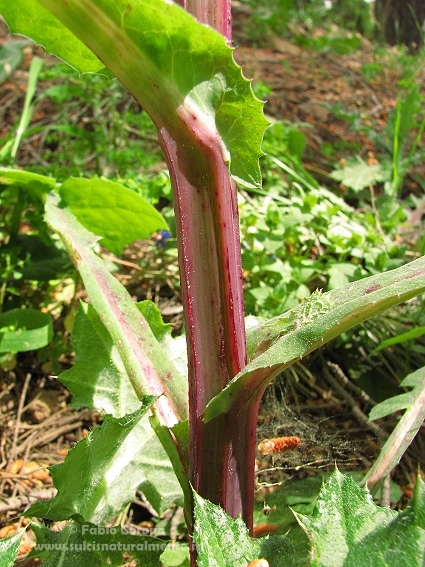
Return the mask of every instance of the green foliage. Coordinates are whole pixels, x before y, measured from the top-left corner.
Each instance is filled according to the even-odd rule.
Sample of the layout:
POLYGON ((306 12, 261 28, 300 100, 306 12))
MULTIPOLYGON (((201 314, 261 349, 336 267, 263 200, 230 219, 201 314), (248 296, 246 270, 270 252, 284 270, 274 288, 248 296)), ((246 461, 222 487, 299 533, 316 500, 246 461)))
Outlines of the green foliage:
POLYGON ((268 382, 280 372, 310 352, 366 319, 383 311, 391 306, 399 303, 402 297, 406 299, 417 294, 413 291, 419 283, 422 294, 425 290, 424 271, 425 259, 421 258, 401 268, 361 280, 323 294, 319 293, 309 298, 307 306, 302 304, 278 317, 257 325, 247 330, 247 350, 249 361, 247 365, 221 392, 210 401, 204 413, 204 419, 208 421, 223 413, 227 413, 245 401, 243 393, 253 388, 263 391, 268 382))
POLYGON ((156 168, 162 157, 158 145, 155 127, 150 119, 119 82, 98 74, 86 74, 78 75, 66 65, 56 65, 41 72, 40 91, 45 84, 55 83, 42 92, 40 97, 49 98, 55 106, 57 116, 54 124, 47 126, 45 133, 45 142, 41 150, 42 162, 36 165, 38 171, 45 169, 43 163, 49 162, 45 172, 63 182, 68 177, 78 177, 83 169, 86 174, 115 178, 141 194, 145 199, 154 204, 158 201, 160 196, 170 194, 169 180, 165 172, 154 174, 149 168, 156 168), (70 124, 70 116, 75 117, 70 124), (144 151, 139 151, 142 143, 144 151))
POLYGON ((39 74, 43 64, 43 60, 37 57, 34 57, 31 62, 29 73, 24 105, 18 126, 13 136, 0 150, 0 160, 4 161, 10 157, 12 163, 15 159, 22 139, 29 133, 28 129, 34 110, 34 105, 33 100, 36 92, 39 74))
MULTIPOLYGON (((359 157, 357 161, 349 158, 343 168, 332 173, 331 177, 340 181, 347 187, 357 193, 369 185, 382 184, 384 188, 384 197, 377 202, 378 208, 382 207, 381 213, 383 218, 388 215, 389 207, 394 207, 394 200, 400 198, 406 176, 416 164, 423 161, 424 151, 422 141, 425 124, 424 98, 417 82, 417 71, 423 67, 423 53, 418 56, 404 60, 401 55, 398 65, 402 65, 405 70, 399 84, 400 90, 396 106, 389 116, 383 134, 377 135, 374 129, 363 124, 359 113, 345 113, 337 106, 332 109, 335 115, 348 121, 354 129, 364 132, 377 146, 384 154, 378 155, 378 163, 366 164, 359 157)), ((375 62, 363 70, 366 78, 368 74, 375 75, 376 71, 384 68, 384 63, 375 62)))
POLYGON ((312 544, 312 567, 356 567, 360 565, 368 567, 385 567, 393 563, 405 567, 422 565, 425 558, 425 526, 424 519, 425 493, 424 486, 419 474, 413 502, 405 511, 398 512, 375 505, 368 491, 357 486, 352 479, 336 471, 322 489, 317 501, 313 514, 309 517, 296 513, 299 522, 306 531, 312 544))
POLYGON ((396 109, 389 118, 387 128, 389 138, 393 140, 392 155, 392 182, 391 193, 397 197, 400 193, 404 179, 411 166, 416 162, 422 159, 424 154, 420 151, 419 144, 422 138, 425 126, 424 98, 420 91, 419 85, 412 83, 404 94, 400 94, 396 109), (412 132, 417 132, 412 142, 411 136, 412 132))
POLYGON ((0 539, 0 567, 12 567, 14 566, 22 536, 24 532, 22 529, 21 531, 14 535, 4 538, 0 539))
POLYGON ((95 179, 72 178, 65 181, 61 186, 59 193, 62 200, 70 209, 83 226, 92 232, 102 237, 101 244, 119 257, 125 246, 137 240, 148 239, 152 233, 167 226, 164 220, 158 211, 133 191, 120 184, 105 180, 95 179))
MULTIPOLYGON (((69 260, 58 238, 48 234, 47 227, 43 219, 43 206, 46 193, 54 188, 55 181, 44 176, 14 169, 0 168, 0 312, 4 310, 4 317, 18 317, 22 322, 16 321, 16 336, 13 340, 13 333, 8 334, 8 338, 15 341, 14 347, 9 344, 10 352, 16 352, 40 349, 48 344, 52 338, 52 323, 50 315, 35 310, 47 306, 50 298, 50 281, 65 275, 69 272, 69 260)), ((16 361, 14 357, 8 357, 6 364, 8 368, 13 368, 16 361)), ((2 352, 7 348, 3 343, 2 352)))
POLYGON ((255 199, 240 197, 240 206, 242 242, 242 257, 246 283, 246 313, 264 316, 275 315, 295 306, 316 288, 333 289, 381 270, 394 267, 402 263, 405 251, 402 246, 397 247, 389 240, 384 240, 376 225, 376 219, 372 212, 360 214, 338 197, 325 188, 303 187, 298 183, 284 188, 281 181, 270 188, 266 197, 259 196, 255 199))
POLYGON ((118 527, 107 528, 90 523, 85 523, 77 516, 72 523, 65 527, 62 531, 54 532, 43 526, 33 523, 32 528, 37 538, 36 546, 29 556, 42 558, 44 567, 55 567, 59 565, 66 567, 85 567, 89 565, 95 567, 102 567, 106 565, 120 567, 128 560, 138 567, 158 567, 159 559, 167 544, 164 540, 159 540, 148 536, 132 535, 118 527))
POLYGON ((413 340, 424 335, 425 333, 425 326, 420 326, 412 329, 404 333, 395 336, 385 340, 380 343, 379 346, 374 349, 371 354, 372 355, 394 345, 408 342, 413 340))
POLYGON ((108 60, 108 67, 142 103, 157 125, 165 125, 172 131, 180 131, 181 123, 196 119, 204 127, 213 123, 222 141, 222 151, 229 163, 231 173, 239 182, 248 186, 258 186, 261 181, 258 159, 262 153, 260 147, 266 123, 262 111, 262 103, 253 96, 249 81, 243 78, 240 67, 234 62, 231 49, 220 34, 210 28, 202 27, 185 11, 173 4, 164 5, 163 0, 135 4, 129 9, 125 0, 115 3, 114 10, 105 9, 105 21, 100 22, 95 16, 96 8, 90 2, 81 7, 73 6, 72 10, 50 0, 44 2, 59 19, 52 18, 44 9, 39 9, 37 0, 22 0, 17 9, 1 4, 2 12, 12 30, 19 29, 44 45, 47 50, 54 50, 56 54, 82 71, 99 71, 98 60, 86 56, 81 43, 68 41, 69 32, 59 20, 63 17, 68 27, 90 46, 94 37, 113 36, 120 49, 110 50, 110 40, 93 44, 102 60, 108 60), (137 53, 130 66, 124 65, 120 52, 137 53), (157 89, 145 88, 141 85, 152 85, 153 80, 163 95, 158 97, 157 89), (45 36, 45 24, 55 36, 45 36), (149 28, 150 34, 144 34, 144 26, 149 28), (58 36, 65 38, 59 42, 55 41, 58 36))
POLYGON ((62 235, 69 254, 74 260, 82 278, 93 305, 117 348, 119 355, 138 398, 153 392, 159 395, 167 391, 173 410, 169 409, 168 421, 174 424, 178 416, 184 419, 187 417, 187 391, 184 380, 158 343, 148 324, 123 286, 111 275, 104 262, 92 251, 98 239, 80 224, 68 208, 59 208, 56 195, 49 195, 46 206, 46 220, 52 228, 62 235), (146 350, 140 350, 141 343, 146 350))
POLYGON ((331 173, 330 177, 338 181, 343 185, 351 189, 355 192, 359 192, 367 188, 368 189, 377 183, 383 183, 389 181, 391 176, 391 172, 385 163, 368 164, 358 156, 356 159, 347 161, 342 168, 331 173))
MULTIPOLYGON (((410 374, 400 383, 400 387, 407 388, 413 388, 410 392, 398 395, 382 402, 373 407, 369 415, 369 420, 372 421, 386 416, 404 409, 411 408, 417 400, 421 399, 425 386, 425 368, 421 368, 410 374)), ((423 415, 420 421, 421 424, 424 418, 423 415)))
MULTIPOLYGON (((368 491, 359 487, 350 477, 335 471, 320 491, 311 515, 307 515, 294 511, 296 518, 309 537, 312 547, 309 565, 318 567, 359 566, 387 566, 391 561, 394 556, 399 566, 422 565, 425 551, 425 525, 423 520, 425 507, 425 489, 419 475, 413 501, 405 511, 398 512, 375 505, 368 491)), ((211 565, 212 558, 220 566, 245 566, 249 560, 255 557, 263 557, 268 560, 270 567, 296 564, 293 548, 287 538, 276 536, 252 541, 248 536, 246 529, 239 519, 229 518, 222 510, 195 494, 195 540, 201 565, 211 565)))
POLYGON ((381 479, 385 478, 398 463, 422 425, 425 417, 425 408, 423 401, 425 394, 425 366, 408 375, 399 386, 412 387, 411 391, 386 400, 373 407, 369 416, 370 421, 375 420, 404 409, 406 410, 396 427, 382 448, 379 456, 365 477, 364 481, 370 488, 380 483, 381 479))
POLYGON ((155 399, 147 397, 138 411, 118 419, 106 414, 103 424, 92 431, 69 452, 64 462, 50 468, 58 494, 51 500, 34 504, 28 511, 29 515, 48 518, 55 520, 72 518, 77 514, 85 520, 102 524, 119 513, 134 497, 135 492, 138 487, 145 491, 152 506, 160 514, 169 508, 172 503, 180 500, 181 493, 169 460, 145 416, 155 399))
POLYGON ((218 567, 245 567, 250 560, 259 557, 266 558, 269 563, 270 567, 283 567, 293 561, 293 548, 289 541, 283 536, 277 536, 273 538, 255 539, 250 538, 246 527, 241 518, 235 519, 230 518, 222 509, 194 493, 194 508, 195 518, 194 541, 197 550, 199 567, 208 567, 213 563, 218 567))
POLYGON ((162 319, 161 313, 157 306, 151 301, 145 300, 146 301, 139 302, 137 306, 147 321, 156 339, 160 342, 171 330, 171 324, 165 324, 162 319))
POLYGON ((74 408, 90 407, 109 414, 117 418, 122 417, 137 410, 140 404, 129 381, 122 361, 117 348, 97 313, 90 304, 81 303, 76 316, 72 332, 75 359, 72 367, 60 375, 61 382, 69 389, 73 396, 72 404, 74 408))
POLYGON ((13 309, 0 314, 0 353, 15 353, 38 349, 48 345, 53 335, 53 327, 51 315, 32 309, 13 309))

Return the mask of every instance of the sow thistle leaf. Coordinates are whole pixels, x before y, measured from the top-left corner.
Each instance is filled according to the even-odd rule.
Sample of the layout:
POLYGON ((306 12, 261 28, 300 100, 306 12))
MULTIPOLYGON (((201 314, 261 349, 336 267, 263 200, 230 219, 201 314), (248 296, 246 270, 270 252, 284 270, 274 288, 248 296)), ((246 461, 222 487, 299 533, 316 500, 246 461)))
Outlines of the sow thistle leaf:
POLYGON ((118 350, 128 376, 138 397, 148 394, 155 394, 162 397, 158 399, 157 406, 167 425, 173 425, 178 421, 177 416, 185 419, 187 415, 187 383, 168 359, 152 332, 148 324, 123 286, 111 275, 103 261, 94 253, 92 249, 98 238, 82 226, 68 208, 59 208, 55 194, 49 194, 46 203, 46 222, 61 235, 69 254, 82 278, 93 305, 118 350), (166 390, 168 394, 167 399, 162 395, 166 390))
POLYGON ((73 395, 72 406, 78 409, 85 407, 92 408, 112 415, 117 418, 136 411, 140 407, 140 403, 130 382, 120 355, 118 349, 97 313, 91 305, 84 303, 80 303, 72 332, 73 345, 76 352, 74 366, 60 375, 59 379, 70 391, 73 395))
POLYGON ((78 518, 60 532, 54 532, 45 527, 33 523, 31 526, 37 538, 36 546, 28 557, 36 557, 43 560, 43 567, 88 567, 103 567, 107 565, 111 567, 118 567, 130 563, 142 567, 158 567, 159 559, 167 544, 165 540, 160 540, 147 536, 132 535, 127 533, 120 527, 107 528, 89 523, 82 523, 78 518))
POLYGON ((12 536, 0 539, 0 567, 13 567, 18 553, 19 547, 24 530, 20 530, 17 534, 12 535, 12 536))
POLYGON ((296 513, 297 519, 308 535, 312 546, 312 567, 387 567, 392 564, 401 567, 418 567, 423 565, 425 560, 425 494, 424 485, 419 474, 413 502, 405 511, 398 512, 375 505, 368 491, 358 487, 352 479, 336 471, 324 486, 318 497, 313 514, 309 517, 296 513))
POLYGON ((270 538, 256 539, 250 538, 246 526, 241 518, 233 519, 226 514, 223 509, 202 498, 194 491, 194 509, 195 521, 193 537, 197 552, 197 566, 202 567, 209 567, 213 564, 217 567, 245 567, 253 558, 265 558, 269 563, 270 567, 285 567, 293 562, 293 549, 288 539, 282 536, 275 536, 270 538))
POLYGON ((104 68, 104 64, 99 61, 93 53, 64 26, 45 8, 37 0, 19 0, 19 2, 8 2, 4 0, 0 0, 0 12, 6 20, 11 32, 27 36, 43 46, 49 52, 55 53, 60 57, 66 56, 66 62, 81 72, 97 72, 104 68))
POLYGON ((162 318, 161 313, 156 304, 149 300, 144 300, 136 304, 140 312, 141 312, 148 323, 156 339, 160 342, 171 330, 173 325, 164 323, 162 318))
POLYGON ((194 127, 203 133, 205 143, 215 143, 217 131, 223 142, 223 158, 230 163, 230 173, 240 182, 249 186, 260 186, 261 178, 258 160, 262 154, 261 143, 267 123, 262 111, 263 103, 254 96, 249 82, 243 76, 240 68, 234 61, 231 49, 219 33, 198 23, 192 16, 174 3, 161 0, 88 0, 84 2, 76 0, 21 0, 17 3, 0 0, 1 13, 14 32, 26 34, 81 71, 98 71, 101 66, 98 61, 85 51, 64 26, 70 30, 100 58, 108 68, 134 95, 158 127, 164 127, 173 132, 181 132, 181 124, 186 123, 186 134, 195 140, 194 127), (58 20, 40 7, 40 3, 51 11, 58 20))
POLYGON ((400 268, 355 282, 326 293, 316 292, 303 303, 282 315, 247 330, 247 350, 250 362, 207 406, 203 416, 206 422, 223 412, 228 413, 232 407, 239 408, 256 396, 261 395, 268 382, 280 372, 301 358, 347 330, 393 306, 409 299, 425 291, 425 256, 400 268))
POLYGON ((181 494, 174 476, 170 462, 164 451, 161 452, 155 442, 156 437, 147 420, 143 418, 150 407, 155 401, 154 397, 147 396, 141 409, 135 413, 116 419, 106 414, 103 425, 92 431, 69 452, 63 464, 50 467, 54 484, 59 493, 50 501, 36 503, 28 510, 27 515, 58 520, 68 519, 78 514, 86 521, 102 523, 121 511, 125 505, 133 499, 137 487, 143 482, 149 483, 152 492, 155 488, 159 495, 163 489, 168 491, 167 496, 157 497, 155 504, 161 511, 181 494), (170 486, 166 487, 165 481, 170 482, 170 486), (163 476, 169 473, 168 478, 163 476))
POLYGON ((106 180, 96 179, 70 178, 63 183, 60 190, 61 198, 83 226, 93 233, 102 237, 100 243, 117 256, 121 255, 125 246, 137 240, 148 239, 152 233, 167 226, 166 222, 158 211, 135 192, 118 183, 106 180))
MULTIPOLYGON (((92 408, 110 414, 114 417, 121 417, 137 410, 140 406, 140 401, 137 397, 129 379, 118 348, 112 339, 104 324, 92 305, 81 302, 77 313, 72 332, 73 345, 76 353, 74 364, 70 369, 60 374, 59 379, 70 391, 73 395, 72 406, 78 409, 85 407, 92 408)), ((153 302, 146 300, 136 304, 147 321, 153 333, 172 362, 184 376, 184 372, 187 367, 186 341, 184 336, 171 338, 171 325, 164 323, 159 310, 153 302)))

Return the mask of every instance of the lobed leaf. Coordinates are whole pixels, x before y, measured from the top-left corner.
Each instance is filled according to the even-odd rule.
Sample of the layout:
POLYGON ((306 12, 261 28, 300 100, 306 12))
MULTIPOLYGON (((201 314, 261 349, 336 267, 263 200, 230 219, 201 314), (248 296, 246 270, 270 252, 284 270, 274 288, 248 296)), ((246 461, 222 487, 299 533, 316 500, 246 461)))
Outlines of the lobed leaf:
POLYGON ((357 160, 348 164, 342 169, 336 170, 330 173, 330 177, 340 182, 354 191, 359 192, 377 183, 381 183, 389 180, 391 176, 391 172, 390 168, 386 168, 379 164, 375 164, 369 165, 360 158, 357 159, 357 160))
POLYGON ((187 385, 156 340, 149 326, 125 289, 109 272, 104 263, 92 250, 98 238, 85 229, 67 208, 59 208, 56 196, 49 193, 46 204, 46 222, 62 236, 70 256, 79 271, 93 305, 117 348, 127 374, 138 397, 151 394, 159 397, 157 406, 166 425, 171 426, 187 417, 187 385), (163 396, 166 391, 167 397, 163 396))
POLYGON ((386 567, 391 564, 400 567, 418 567, 423 565, 425 560, 425 497, 424 484, 419 475, 413 503, 404 511, 398 512, 375 505, 367 489, 359 488, 351 478, 335 471, 318 496, 314 512, 310 517, 300 514, 296 514, 297 519, 308 535, 312 546, 312 567, 386 567))
POLYGON ((215 567, 227 567, 231 564, 235 567, 245 567, 248 562, 254 558, 258 557, 260 546, 259 542, 251 540, 246 526, 241 518, 235 519, 230 518, 219 506, 213 504, 194 492, 194 509, 195 521, 193 538, 197 551, 197 562, 199 567, 209 567, 213 560, 215 567))
POLYGON ((92 408, 109 414, 117 418, 136 411, 140 406, 140 401, 137 397, 130 382, 118 349, 93 306, 85 303, 80 303, 72 331, 72 338, 75 351, 75 359, 73 367, 59 375, 59 379, 69 390, 73 395, 72 406, 78 409, 85 407, 92 408))
POLYGON ((58 491, 57 495, 50 501, 40 501, 31 506, 26 514, 56 520, 70 519, 76 515, 81 516, 84 520, 101 524, 120 512, 134 497, 136 489, 141 485, 148 489, 152 500, 151 504, 160 514, 174 502, 181 498, 181 492, 168 457, 159 442, 149 423, 147 412, 156 399, 148 396, 144 401, 142 408, 136 412, 117 419, 105 414, 104 424, 92 431, 73 448, 69 452, 63 464, 50 467, 54 484, 58 491))
POLYGON ((247 365, 207 406, 204 416, 206 422, 224 412, 229 412, 232 406, 240 407, 255 397, 261 395, 266 385, 277 374, 301 358, 347 330, 393 306, 409 299, 425 291, 425 256, 400 268, 364 279, 325 293, 317 292, 301 304, 284 314, 247 330, 247 346, 249 361, 247 365))
POLYGON ((4 538, 0 538, 0 567, 12 567, 15 565, 15 561, 17 557, 19 548, 24 530, 20 530, 19 532, 11 536, 4 538))
POLYGON ((36 545, 29 557, 42 559, 44 567, 102 567, 106 566, 117 567, 130 563, 135 566, 146 567, 158 567, 160 557, 167 545, 166 541, 157 539, 147 536, 133 535, 128 533, 120 526, 108 528, 89 523, 82 523, 81 519, 77 519, 61 531, 52 531, 45 527, 34 523, 31 525, 37 539, 36 545))
POLYGON ((240 67, 233 61, 232 50, 218 32, 200 24, 189 14, 174 3, 161 0, 58 0, 20 0, 17 4, 0 0, 0 10, 13 32, 27 35, 81 71, 99 71, 101 65, 84 47, 81 42, 87 45, 133 94, 159 127, 163 126, 173 132, 181 131, 181 124, 185 123, 185 131, 195 146, 199 131, 212 143, 217 143, 216 132, 221 137, 223 159, 230 162, 230 173, 239 181, 249 186, 258 186, 262 183, 258 161, 261 154, 261 142, 267 122, 262 113, 263 103, 254 96, 250 84, 242 75, 240 67), (74 39, 68 30, 73 31, 80 41, 74 39), (51 11, 55 18, 45 8, 51 11))
POLYGON ((194 491, 194 507, 195 521, 193 539, 196 546, 198 567, 209 567, 213 565, 217 567, 246 567, 247 563, 256 558, 266 558, 270 567, 285 567, 293 562, 293 548, 285 536, 275 536, 270 538, 254 539, 250 538, 246 526, 240 517, 236 519, 229 517, 222 508, 204 499, 194 491))

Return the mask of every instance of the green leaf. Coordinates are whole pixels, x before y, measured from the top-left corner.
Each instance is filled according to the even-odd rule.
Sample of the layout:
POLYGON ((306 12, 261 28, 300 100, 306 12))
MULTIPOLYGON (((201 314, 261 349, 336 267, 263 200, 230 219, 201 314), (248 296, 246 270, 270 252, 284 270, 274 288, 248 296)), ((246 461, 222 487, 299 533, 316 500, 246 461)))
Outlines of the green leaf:
POLYGON ((53 328, 52 319, 50 315, 34 309, 21 309, 17 308, 0 314, 0 352, 14 353, 23 352, 34 350, 47 346, 53 337, 53 328))
POLYGON ((118 350, 111 337, 98 315, 92 306, 85 303, 80 303, 72 331, 73 344, 76 353, 73 367, 59 376, 60 381, 68 388, 73 395, 72 406, 78 409, 83 407, 94 408, 100 411, 110 414, 114 417, 121 417, 135 411, 140 407, 140 403, 130 382, 118 350))
MULTIPOLYGON (((198 23, 191 15, 174 3, 161 0, 87 0, 83 2, 76 0, 40 0, 43 4, 85 44, 90 48, 134 95, 158 127, 164 127, 171 132, 181 132, 182 124, 189 143, 196 145, 200 133, 205 143, 216 143, 216 131, 222 140, 222 152, 225 162, 230 161, 230 170, 235 179, 249 186, 260 186, 261 180, 258 159, 262 155, 261 142, 267 122, 262 113, 263 103, 254 96, 249 82, 243 78, 240 67, 234 62, 232 50, 219 33, 198 23)), ((0 0, 1 13, 15 32, 25 33, 65 60, 72 58, 71 64, 77 66, 79 60, 83 61, 84 70, 98 71, 100 67, 96 60, 88 60, 81 52, 80 46, 71 42, 63 26, 42 9, 36 0, 20 0, 18 7, 4 0, 0 0)))
POLYGON ((204 499, 194 491, 194 507, 195 521, 193 538, 195 543, 198 557, 197 562, 198 567, 209 567, 213 565, 217 567, 246 567, 248 562, 256 558, 266 558, 270 567, 285 567, 292 564, 294 559, 292 546, 286 537, 280 536, 258 539, 249 538, 248 529, 241 518, 234 519, 230 517, 218 506, 204 499))
POLYGON ((16 33, 27 36, 40 44, 49 52, 55 52, 62 59, 66 53, 66 62, 81 72, 97 72, 105 67, 84 44, 79 40, 46 9, 38 1, 22 1, 9 3, 5 0, 0 0, 0 12, 7 22, 11 33, 16 33))
POLYGON ((140 411, 117 419, 106 414, 103 425, 92 431, 70 451, 62 464, 50 467, 54 484, 59 493, 50 501, 39 501, 28 510, 28 515, 56 520, 68 519, 78 514, 86 521, 102 523, 119 513, 134 497, 136 490, 142 482, 155 496, 152 503, 161 514, 174 501, 181 498, 181 492, 173 472, 170 461, 157 440, 147 418, 143 418, 156 398, 147 397, 140 411))
POLYGON ((20 530, 19 532, 9 537, 3 538, 0 539, 0 567, 13 567, 18 553, 19 547, 24 530, 20 530))
POLYGON ((92 250, 97 238, 79 223, 69 209, 57 207, 57 197, 49 193, 46 204, 46 222, 62 236, 71 259, 79 271, 93 305, 116 346, 128 376, 138 397, 151 394, 160 396, 156 405, 165 424, 169 426, 187 418, 187 383, 169 360, 155 338, 147 323, 126 290, 109 272, 105 264, 92 250), (167 396, 162 395, 167 391, 167 396))
POLYGON ((152 233, 167 226, 166 222, 158 211, 135 192, 118 183, 101 179, 70 178, 63 183, 60 190, 61 198, 83 226, 93 233, 102 237, 101 244, 116 255, 121 255, 124 247, 136 240, 148 239, 152 233))
POLYGON ((232 406, 239 408, 257 395, 261 395, 266 385, 280 372, 301 358, 347 330, 391 307, 425 291, 425 256, 400 268, 364 279, 325 293, 318 290, 303 303, 280 316, 247 330, 247 348, 249 359, 247 366, 209 403, 204 413, 204 418, 206 422, 224 412, 229 412, 232 406))
POLYGON ((425 501, 423 484, 419 474, 414 502, 404 511, 398 512, 375 505, 368 491, 358 487, 352 479, 336 471, 324 486, 317 500, 315 509, 311 517, 296 513, 297 518, 309 537, 312 545, 312 567, 387 567, 392 564, 401 567, 417 567, 425 565, 425 534, 424 525, 425 501))
POLYGON ((0 186, 3 185, 25 190, 33 200, 37 200, 44 199, 45 194, 54 189, 55 185, 55 179, 31 172, 0 167, 0 186))
MULTIPOLYGON (((425 367, 422 367, 405 377, 400 384, 400 387, 407 388, 412 388, 411 392, 404 393, 393 397, 383 401, 374 406, 370 412, 369 417, 369 421, 376 420, 401 410, 409 408, 415 405, 416 402, 425 396, 425 367)), ((423 410, 425 413, 425 404, 423 410)))
POLYGON ((386 169, 380 164, 374 164, 370 165, 364 162, 361 158, 357 158, 357 161, 347 164, 344 168, 335 171, 330 174, 330 177, 340 182, 354 191, 358 192, 373 185, 387 181, 391 178, 391 171, 386 169))
POLYGON ((231 565, 235 567, 245 567, 248 562, 259 556, 260 548, 260 540, 253 540, 249 537, 248 530, 242 519, 232 519, 219 507, 204 499, 194 492, 194 507, 195 521, 193 539, 196 546, 198 557, 198 567, 210 567, 212 563, 217 567, 227 567, 231 565))
POLYGON ((161 567, 190 567, 189 551, 189 547, 181 544, 177 547, 171 543, 166 549, 161 557, 161 567))
POLYGON ((147 536, 133 535, 125 532, 120 526, 109 528, 88 523, 82 523, 77 519, 59 532, 54 532, 43 526, 33 523, 31 526, 37 538, 36 545, 29 557, 36 557, 43 560, 43 567, 103 567, 107 565, 111 567, 119 567, 129 564, 142 567, 158 567, 160 557, 168 542, 147 536))
POLYGON ((381 402, 372 409, 369 416, 369 421, 381 418, 403 409, 407 410, 382 448, 378 458, 365 477, 363 482, 371 489, 381 482, 399 462, 402 456, 413 440, 423 423, 425 416, 425 366, 408 375, 399 386, 413 388, 410 392, 404 393, 381 402))
POLYGON ((137 303, 138 308, 148 323, 156 339, 160 341, 169 333, 172 328, 172 324, 164 324, 160 311, 153 301, 145 300, 137 303))
POLYGON ((391 346, 405 342, 410 341, 421 336, 425 335, 425 326, 419 326, 421 327, 416 327, 406 332, 382 341, 380 345, 373 350, 370 354, 372 355, 377 353, 391 346))

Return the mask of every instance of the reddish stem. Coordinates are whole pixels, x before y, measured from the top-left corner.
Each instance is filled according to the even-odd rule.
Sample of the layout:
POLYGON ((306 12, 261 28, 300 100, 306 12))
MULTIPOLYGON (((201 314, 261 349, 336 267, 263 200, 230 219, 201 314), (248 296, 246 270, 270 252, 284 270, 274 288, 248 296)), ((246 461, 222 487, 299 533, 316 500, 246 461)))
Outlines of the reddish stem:
POLYGON ((232 42, 232 28, 231 5, 230 0, 179 0, 179 4, 196 18, 200 22, 208 25, 213 28, 224 36, 229 44, 232 42))
MULTIPOLYGON (((204 425, 200 417, 206 405, 246 363, 246 355, 240 247, 235 184, 231 180, 221 152, 219 140, 210 140, 201 150, 193 147, 193 139, 185 145, 180 138, 178 145, 165 130, 160 130, 161 139, 172 178, 178 234, 182 292, 188 347, 189 369, 189 411, 191 418, 191 481, 195 489, 203 496, 223 505, 229 514, 236 516, 246 509, 238 487, 245 484, 245 480, 237 479, 234 475, 241 475, 234 461, 234 451, 229 445, 234 434, 227 425, 227 416, 204 425), (225 502, 233 502, 230 508, 225 502)), ((206 136, 203 130, 198 137, 206 136)))
MULTIPOLYGON (((246 364, 246 340, 245 336, 241 258, 236 186, 230 176, 221 138, 210 124, 202 124, 202 116, 181 109, 180 119, 183 127, 179 132, 170 132, 164 128, 159 128, 159 136, 169 168, 173 187, 179 254, 182 294, 188 348, 191 482, 197 492, 214 503, 221 505, 228 514, 234 517, 241 515, 252 531, 255 441, 259 396, 232 414, 222 415, 206 424, 202 420, 202 414, 206 406, 246 364)), ((214 27, 231 42, 230 2, 226 0, 180 0, 181 5, 200 21, 214 27)))

